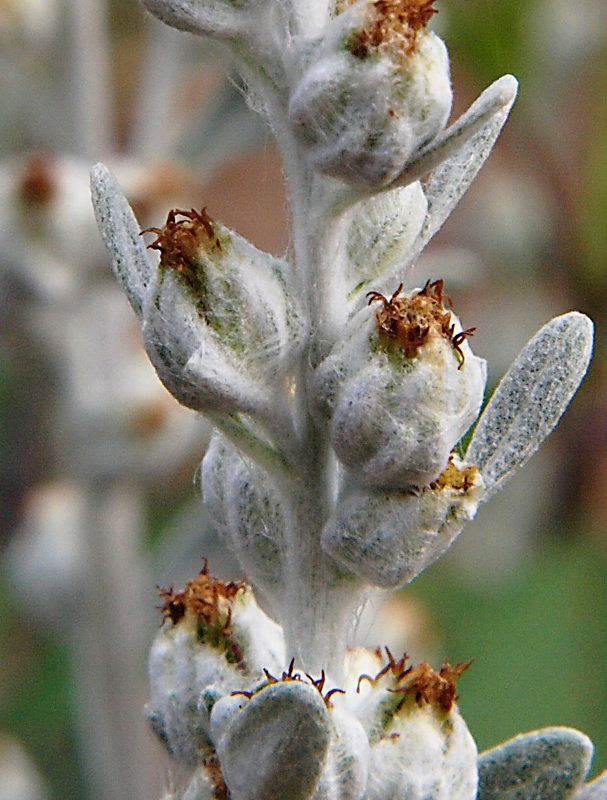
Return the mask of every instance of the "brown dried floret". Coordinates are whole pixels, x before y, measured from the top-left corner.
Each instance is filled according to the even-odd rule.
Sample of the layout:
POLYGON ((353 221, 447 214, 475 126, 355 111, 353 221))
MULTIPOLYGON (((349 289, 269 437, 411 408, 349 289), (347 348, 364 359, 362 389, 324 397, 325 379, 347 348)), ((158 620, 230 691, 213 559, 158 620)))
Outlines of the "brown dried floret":
POLYGON ((473 335, 476 329, 470 328, 455 335, 455 324, 451 320, 451 313, 446 305, 451 306, 451 300, 444 292, 444 280, 439 280, 432 282, 428 280, 423 288, 411 297, 402 294, 402 282, 389 299, 377 291, 368 292, 368 303, 381 302, 383 306, 377 311, 376 319, 380 335, 384 340, 393 341, 403 350, 407 358, 415 357, 418 351, 428 340, 432 334, 441 335, 452 344, 460 363, 458 369, 464 365, 464 356, 461 345, 466 338, 473 335))
POLYGON ((167 589, 158 588, 160 595, 164 602, 160 610, 165 620, 169 620, 175 625, 185 618, 195 619, 200 640, 224 651, 228 661, 243 667, 243 658, 231 628, 231 602, 238 592, 244 589, 244 584, 232 582, 225 583, 209 574, 206 558, 204 565, 197 577, 189 581, 181 592, 174 592, 172 585, 167 589))
POLYGON ((479 475, 477 467, 473 465, 459 467, 454 462, 454 451, 450 455, 448 464, 438 478, 429 485, 428 489, 432 490, 441 489, 450 489, 465 494, 477 484, 479 475))
POLYGON ((230 800, 230 794, 224 779, 219 760, 216 754, 214 753, 204 760, 203 765, 211 783, 213 795, 213 800, 230 800))
POLYGON ((223 250, 213 222, 206 212, 206 207, 199 212, 194 209, 189 211, 177 209, 170 210, 163 228, 150 227, 142 230, 140 235, 147 233, 155 233, 157 238, 147 248, 160 251, 161 256, 161 266, 168 269, 174 269, 185 279, 192 289, 198 290, 200 281, 197 265, 201 248, 206 253, 219 253, 223 250), (184 219, 177 219, 178 215, 184 219))
MULTIPOLYGON (((231 694, 234 696, 242 695, 249 699, 271 685, 279 683, 298 682, 305 682, 301 673, 294 671, 295 660, 294 657, 291 661, 287 670, 282 672, 281 678, 277 678, 264 668, 263 671, 266 677, 266 682, 253 691, 236 691, 231 694)), ((344 690, 338 688, 334 688, 323 694, 326 681, 325 671, 322 670, 320 678, 315 679, 306 672, 305 675, 309 682, 319 693, 323 699, 327 708, 331 708, 331 699, 333 695, 338 693, 345 694, 344 690)))
POLYGON ((372 53, 388 50, 392 53, 403 56, 411 55, 416 49, 418 33, 425 28, 432 17, 438 10, 434 8, 434 0, 376 0, 370 7, 369 23, 361 30, 355 33, 349 44, 350 50, 355 57, 366 58, 372 53))
POLYGON ((448 661, 444 661, 441 669, 437 672, 425 661, 407 667, 408 658, 406 654, 400 659, 396 661, 387 647, 388 664, 374 677, 363 675, 359 678, 357 692, 362 681, 366 680, 374 685, 386 675, 390 674, 395 685, 387 690, 393 693, 403 695, 403 703, 408 699, 412 699, 418 706, 431 705, 438 710, 449 712, 458 698, 456 687, 457 679, 472 665, 472 660, 451 666, 448 661))

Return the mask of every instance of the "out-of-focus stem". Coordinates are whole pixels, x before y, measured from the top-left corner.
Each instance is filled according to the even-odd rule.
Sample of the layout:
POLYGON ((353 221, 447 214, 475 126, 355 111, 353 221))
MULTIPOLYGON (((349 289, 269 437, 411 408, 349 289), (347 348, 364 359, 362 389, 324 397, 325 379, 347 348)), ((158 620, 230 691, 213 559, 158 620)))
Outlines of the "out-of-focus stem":
POLYGON ((110 90, 110 58, 108 38, 105 28, 105 3, 100 0, 68 0, 66 6, 71 28, 70 76, 73 119, 76 131, 75 140, 82 156, 92 160, 99 160, 111 151, 112 120, 110 90))
POLYGON ((141 709, 144 701, 147 616, 143 600, 141 563, 143 519, 143 505, 139 490, 132 485, 109 481, 104 484, 91 482, 87 488, 87 505, 84 537, 86 546, 85 587, 79 619, 73 621, 74 676, 77 714, 84 754, 84 762, 89 771, 89 794, 95 800, 149 800, 154 794, 154 764, 159 760, 154 753, 155 743, 146 729, 141 709))
POLYGON ((184 44, 182 34, 171 29, 166 25, 148 16, 146 51, 141 71, 142 79, 137 95, 135 113, 132 121, 129 154, 136 158, 156 158, 166 156, 177 140, 175 124, 172 120, 171 107, 174 103, 175 87, 179 85, 180 57, 184 44))

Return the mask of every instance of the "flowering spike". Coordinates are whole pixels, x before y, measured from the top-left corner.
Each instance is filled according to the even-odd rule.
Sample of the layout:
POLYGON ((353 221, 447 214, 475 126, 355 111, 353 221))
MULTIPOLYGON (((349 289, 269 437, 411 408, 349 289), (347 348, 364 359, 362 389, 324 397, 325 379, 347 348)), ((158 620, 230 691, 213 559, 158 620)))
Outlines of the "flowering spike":
MULTIPOLYGON (((556 423, 588 368, 593 326, 583 315, 569 314, 550 322, 525 348, 488 403, 463 461, 462 441, 482 408, 487 369, 469 346, 476 328, 460 326, 441 278, 409 292, 405 287, 407 271, 455 206, 486 159, 517 95, 517 81, 510 75, 497 80, 448 128, 452 96, 447 48, 428 26, 436 10, 433 0, 144 0, 147 8, 173 26, 223 40, 232 51, 256 107, 267 115, 283 152, 294 228, 287 262, 263 253, 197 208, 171 209, 163 225, 142 230, 159 262, 152 268, 129 207, 104 167, 93 170, 93 192, 98 219, 118 277, 142 323, 145 346, 162 382, 182 404, 208 415, 216 428, 202 466, 203 497, 214 529, 235 554, 251 585, 219 582, 210 575, 207 564, 183 590, 161 589, 163 622, 150 654, 151 697, 147 717, 172 754, 195 769, 182 800, 474 800, 482 800, 604 800, 604 782, 582 787, 591 749, 582 735, 559 728, 526 736, 480 757, 458 708, 456 682, 471 662, 433 667, 364 648, 345 654, 347 636, 370 586, 403 587, 446 551, 481 503, 527 460, 556 423)), ((44 176, 34 174, 24 190, 30 205, 49 204, 44 176)))

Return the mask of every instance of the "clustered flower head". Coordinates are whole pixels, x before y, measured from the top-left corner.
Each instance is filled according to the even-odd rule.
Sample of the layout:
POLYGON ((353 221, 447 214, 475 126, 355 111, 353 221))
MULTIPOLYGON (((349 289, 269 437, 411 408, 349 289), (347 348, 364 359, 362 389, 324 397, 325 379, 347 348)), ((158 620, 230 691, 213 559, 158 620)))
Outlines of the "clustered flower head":
POLYGON ((182 591, 162 590, 164 621, 151 649, 149 720, 173 756, 193 768, 183 800, 464 800, 502 798, 605 798, 607 779, 581 789, 593 747, 579 732, 557 727, 535 732, 480 756, 457 706, 457 682, 470 663, 433 667, 379 650, 348 647, 357 615, 372 593, 403 587, 444 553, 483 503, 528 460, 557 423, 586 372, 592 350, 592 322, 574 311, 546 323, 524 348, 482 411, 488 367, 469 347, 475 329, 460 324, 441 278, 407 288, 407 272, 466 190, 487 157, 515 99, 517 82, 508 75, 489 87, 461 118, 447 128, 452 96, 446 45, 427 27, 437 10, 430 0, 288 0, 146 0, 147 8, 170 25, 221 40, 242 74, 254 106, 267 117, 283 156, 292 222, 292 245, 284 260, 266 254, 213 219, 207 209, 171 210, 164 225, 142 231, 111 174, 100 164, 91 173, 96 215, 118 278, 142 324, 144 344, 162 382, 180 402, 208 416, 215 430, 201 468, 203 501, 218 533, 238 559, 248 582, 226 584, 211 577, 207 565, 182 591), (476 422, 468 447, 461 444, 476 422))

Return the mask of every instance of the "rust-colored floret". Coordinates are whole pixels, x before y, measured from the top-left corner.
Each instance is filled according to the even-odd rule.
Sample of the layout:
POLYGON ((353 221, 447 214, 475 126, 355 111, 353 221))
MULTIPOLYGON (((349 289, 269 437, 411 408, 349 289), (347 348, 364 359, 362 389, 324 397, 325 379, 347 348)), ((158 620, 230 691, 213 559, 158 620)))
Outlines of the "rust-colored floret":
MULTIPOLYGON (((264 668, 263 671, 266 678, 266 682, 253 691, 238 691, 232 692, 232 696, 244 696, 250 699, 255 695, 262 691, 269 686, 280 683, 299 682, 305 682, 301 673, 294 671, 295 660, 294 657, 291 661, 287 670, 282 672, 281 678, 277 678, 264 668)), ((320 678, 315 679, 306 672, 305 675, 309 682, 318 692, 323 699, 327 708, 331 707, 331 699, 334 694, 345 694, 344 690, 338 688, 334 688, 323 694, 326 680, 326 675, 323 669, 320 678)))
POLYGON ((170 620, 175 626, 186 618, 195 620, 199 637, 202 641, 223 651, 228 661, 244 669, 243 657, 239 647, 232 634, 230 601, 244 588, 244 584, 232 582, 225 583, 209 574, 206 558, 204 565, 197 577, 189 581, 181 592, 175 592, 172 586, 167 589, 158 588, 160 595, 164 602, 160 610, 165 620, 170 620))
POLYGON ((203 765, 212 787, 213 796, 213 800, 230 800, 230 794, 224 779, 219 760, 215 753, 204 760, 203 765))
POLYGON ((185 616, 188 611, 202 618, 209 624, 216 624, 219 620, 221 600, 231 600, 243 588, 243 584, 233 582, 225 583, 209 574, 208 562, 205 558, 203 568, 195 578, 187 582, 182 592, 175 592, 171 586, 167 589, 159 588, 159 592, 164 601, 161 611, 165 619, 170 619, 175 625, 185 616))
POLYGON ((170 210, 163 228, 152 227, 142 230, 140 234, 155 233, 157 238, 147 248, 160 251, 162 267, 176 270, 194 290, 198 288, 199 279, 196 266, 201 248, 208 253, 221 252, 221 244, 213 222, 206 212, 206 207, 199 212, 194 209, 189 211, 177 209, 170 210), (178 215, 184 219, 177 219, 178 215))
POLYGON ((403 284, 399 286, 389 299, 375 291, 367 293, 368 303, 381 302, 382 306, 377 313, 376 318, 380 336, 387 340, 395 341, 408 358, 416 357, 419 349, 428 341, 432 333, 440 334, 451 343, 459 359, 459 370, 464 365, 464 354, 460 347, 466 338, 473 335, 476 329, 470 328, 455 335, 455 325, 451 320, 451 312, 444 306, 451 305, 451 300, 444 292, 444 283, 442 279, 432 282, 428 281, 420 291, 411 297, 402 294, 403 284))
POLYGON ((374 677, 363 675, 359 678, 357 692, 362 681, 366 680, 374 685, 385 676, 391 674, 394 685, 387 690, 403 696, 403 704, 407 698, 412 698, 418 706, 431 705, 435 708, 444 712, 449 712, 452 708, 458 697, 456 690, 457 679, 471 666, 472 660, 451 666, 448 661, 444 661, 441 669, 437 672, 427 662, 423 661, 416 665, 407 666, 408 658, 406 654, 396 662, 389 649, 385 648, 389 660, 385 667, 374 677))
POLYGON ((416 49, 418 33, 425 28, 434 14, 439 12, 434 7, 435 0, 376 0, 371 6, 371 12, 369 22, 364 28, 356 33, 350 44, 350 50, 357 58, 365 58, 372 53, 387 49, 403 55, 411 55, 416 49))
POLYGON ((477 467, 472 465, 459 467, 453 462, 454 452, 452 452, 446 467, 437 479, 430 484, 428 488, 431 490, 451 489, 463 495, 469 491, 477 483, 479 474, 477 467))

